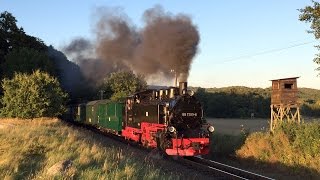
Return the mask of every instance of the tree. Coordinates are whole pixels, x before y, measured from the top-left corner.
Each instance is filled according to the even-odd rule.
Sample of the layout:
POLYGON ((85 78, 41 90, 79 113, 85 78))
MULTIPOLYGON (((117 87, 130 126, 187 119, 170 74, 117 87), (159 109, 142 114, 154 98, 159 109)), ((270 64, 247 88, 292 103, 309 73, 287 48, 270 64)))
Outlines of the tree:
POLYGON ((64 106, 67 96, 67 94, 63 92, 57 79, 52 77, 47 73, 37 70, 30 75, 26 74, 19 73, 15 74, 14 79, 3 79, 2 86, 4 91, 4 95, 2 99, 2 103, 3 107, 0 113, 1 116, 6 117, 32 118, 41 117, 54 117, 62 114, 65 110, 64 106))
POLYGON ((135 75, 132 71, 128 72, 122 71, 124 72, 119 72, 111 73, 109 77, 106 79, 102 89, 106 91, 106 92, 110 92, 110 90, 112 95, 111 98, 113 100, 119 100, 123 99, 134 92, 141 91, 147 88, 147 84, 142 75, 135 75))
MULTIPOLYGON (((23 29, 23 28, 17 26, 17 21, 15 17, 10 13, 6 11, 0 14, 0 66, 5 60, 4 56, 5 57, 11 50, 20 48, 25 47, 37 50, 38 51, 46 51, 47 47, 40 39, 32 36, 26 35, 23 29)), ((2 71, 0 71, 0 79, 2 76, 2 71)))
MULTIPOLYGON (((308 23, 312 23, 311 24, 310 28, 313 29, 307 32, 312 33, 313 33, 316 39, 319 39, 320 37, 320 3, 318 2, 312 1, 313 5, 311 6, 307 6, 304 8, 299 10, 301 13, 299 17, 300 22, 301 21, 304 21, 308 23)), ((318 53, 314 59, 312 60, 319 65, 320 65, 320 53, 318 53)), ((317 45, 316 47, 320 52, 320 45, 317 45)), ((318 67, 317 70, 320 71, 320 67, 318 67)))
MULTIPOLYGON (((4 57, 4 56, 9 50, 11 41, 9 41, 13 38, 11 38, 14 33, 22 33, 23 31, 23 30, 18 28, 16 24, 17 21, 13 15, 12 17, 12 14, 6 11, 0 14, 0 58, 4 57)), ((3 59, 0 59, 0 61, 1 63, 3 59)))
POLYGON ((6 11, 0 14, 0 45, 1 49, 4 53, 4 54, 8 53, 8 51, 15 48, 24 47, 32 48, 40 51, 42 50, 46 50, 47 48, 45 44, 38 38, 31 36, 27 35, 24 31, 22 27, 18 28, 17 24, 16 26, 17 21, 14 16, 10 13, 6 11))
POLYGON ((47 53, 36 51, 38 50, 23 47, 23 48, 18 49, 14 49, 8 53, 5 57, 5 62, 2 64, 1 69, 4 74, 4 77, 11 78, 13 77, 14 73, 18 72, 23 73, 31 74, 34 71, 38 69, 42 71, 44 71, 50 74, 50 75, 54 75, 55 74, 53 62, 48 57, 47 53))

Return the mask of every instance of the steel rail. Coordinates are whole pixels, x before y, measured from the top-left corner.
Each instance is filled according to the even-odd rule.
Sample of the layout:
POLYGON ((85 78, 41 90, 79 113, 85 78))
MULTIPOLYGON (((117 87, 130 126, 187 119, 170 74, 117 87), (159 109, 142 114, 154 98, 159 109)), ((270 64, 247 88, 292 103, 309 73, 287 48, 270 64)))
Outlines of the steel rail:
POLYGON ((224 173, 226 172, 230 174, 230 175, 234 175, 234 177, 236 177, 240 179, 260 179, 269 180, 273 180, 275 179, 255 173, 242 169, 225 164, 200 157, 187 157, 186 159, 190 160, 191 161, 196 162, 200 164, 206 165, 211 168, 214 169, 216 169, 224 173))

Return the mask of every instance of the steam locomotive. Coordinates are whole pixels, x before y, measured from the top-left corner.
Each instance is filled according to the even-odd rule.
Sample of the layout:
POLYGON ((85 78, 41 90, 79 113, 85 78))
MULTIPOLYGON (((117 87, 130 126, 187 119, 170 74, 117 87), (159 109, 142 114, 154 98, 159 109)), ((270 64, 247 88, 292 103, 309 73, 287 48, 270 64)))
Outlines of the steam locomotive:
POLYGON ((209 136, 214 131, 214 127, 206 123, 203 117, 203 110, 199 101, 193 96, 194 92, 187 90, 187 82, 180 82, 179 87, 171 87, 159 90, 153 89, 149 89, 145 91, 138 92, 126 98, 125 102, 115 102, 108 100, 102 100, 92 101, 85 104, 80 104, 70 107, 69 112, 72 120, 80 123, 84 123, 102 128, 119 135, 128 140, 136 141, 144 146, 154 148, 159 148, 168 155, 187 156, 206 155, 209 151, 209 136))

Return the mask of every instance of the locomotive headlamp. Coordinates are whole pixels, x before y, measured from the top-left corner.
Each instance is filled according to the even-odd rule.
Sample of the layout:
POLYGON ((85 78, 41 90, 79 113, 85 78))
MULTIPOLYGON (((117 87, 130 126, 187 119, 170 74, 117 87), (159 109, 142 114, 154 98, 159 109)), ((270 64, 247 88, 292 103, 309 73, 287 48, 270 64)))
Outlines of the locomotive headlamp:
POLYGON ((169 126, 168 129, 168 131, 172 133, 176 131, 175 127, 171 126, 169 126))
POLYGON ((211 133, 215 132, 214 131, 214 127, 210 125, 211 126, 208 126, 207 130, 211 133))

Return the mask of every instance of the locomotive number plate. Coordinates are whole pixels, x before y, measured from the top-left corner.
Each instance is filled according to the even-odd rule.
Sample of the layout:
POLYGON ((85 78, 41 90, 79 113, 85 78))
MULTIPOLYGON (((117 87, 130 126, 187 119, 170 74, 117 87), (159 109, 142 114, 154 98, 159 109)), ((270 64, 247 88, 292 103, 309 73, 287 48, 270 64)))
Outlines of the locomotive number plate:
POLYGON ((182 113, 182 116, 192 117, 197 116, 197 113, 182 113))

